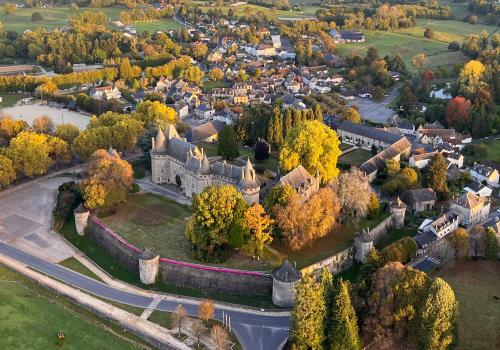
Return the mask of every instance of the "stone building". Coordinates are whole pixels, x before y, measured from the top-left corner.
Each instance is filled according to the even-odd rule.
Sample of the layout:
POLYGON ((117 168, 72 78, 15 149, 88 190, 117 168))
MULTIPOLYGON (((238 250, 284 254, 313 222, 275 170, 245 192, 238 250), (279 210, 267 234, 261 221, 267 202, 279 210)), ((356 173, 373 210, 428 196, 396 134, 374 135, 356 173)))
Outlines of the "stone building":
POLYGON ((437 198, 436 194, 432 188, 423 188, 421 189, 415 189, 406 191, 402 194, 401 199, 408 207, 410 211, 415 212, 434 210, 436 204, 437 198))
POLYGON ((273 282, 272 299, 274 304, 280 307, 292 307, 295 301, 296 291, 296 284, 300 281, 301 277, 301 273, 295 268, 292 265, 287 259, 280 268, 275 270, 272 274, 273 282))
POLYGON ((491 202, 488 198, 482 197, 476 195, 471 192, 467 192, 467 193, 459 197, 454 201, 450 205, 450 209, 459 215, 461 221, 465 221, 469 225, 473 225, 478 224, 483 221, 487 219, 489 215, 491 202))
POLYGON ((172 124, 164 134, 160 129, 157 135, 153 140, 150 152, 151 160, 152 181, 157 184, 177 184, 188 197, 201 193, 206 186, 227 184, 235 186, 242 194, 248 204, 258 203, 260 187, 254 168, 249 160, 243 167, 233 165, 218 161, 210 162, 203 150, 181 138, 172 124))
POLYGON ((312 194, 316 193, 319 189, 319 180, 315 177, 310 174, 301 164, 298 167, 291 171, 287 174, 280 178, 279 184, 284 185, 288 185, 292 186, 299 195, 303 198, 308 199, 312 194))

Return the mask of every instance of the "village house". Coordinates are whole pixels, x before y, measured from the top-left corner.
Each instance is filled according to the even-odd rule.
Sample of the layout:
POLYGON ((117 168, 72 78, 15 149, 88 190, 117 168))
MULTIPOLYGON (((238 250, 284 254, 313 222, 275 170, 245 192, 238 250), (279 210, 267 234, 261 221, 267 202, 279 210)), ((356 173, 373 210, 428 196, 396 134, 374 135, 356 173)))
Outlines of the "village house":
POLYGON ((343 121, 337 128, 337 135, 341 138, 342 142, 354 145, 369 150, 374 146, 380 149, 384 149, 388 147, 404 137, 401 135, 396 135, 390 132, 361 124, 355 124, 349 121, 343 121))
POLYGON ((441 215, 437 219, 433 220, 429 219, 424 220, 424 221, 418 229, 420 233, 414 237, 414 238, 418 245, 420 255, 424 249, 435 241, 444 237, 448 234, 455 231, 459 225, 459 216, 451 211, 441 215))
POLYGON ((418 189, 409 190, 405 192, 401 195, 401 200, 406 204, 408 209, 413 212, 418 212, 434 210, 436 204, 437 198, 436 194, 433 189, 429 188, 424 188, 418 189))
POLYGON ((209 118, 215 114, 215 110, 211 107, 206 104, 202 104, 195 108, 195 115, 200 118, 208 119, 209 118))
POLYGON ((388 160, 393 160, 399 163, 401 159, 406 159, 411 151, 411 144, 406 137, 402 137, 402 138, 395 142, 391 145, 374 156, 362 164, 359 168, 368 178, 371 183, 376 178, 378 171, 379 171, 385 168, 386 162, 388 160))
POLYGON ((186 133, 186 140, 191 143, 202 142, 213 142, 217 140, 220 132, 226 127, 226 123, 219 121, 211 121, 195 127, 194 127, 186 133))
POLYGON ((234 96, 233 101, 234 104, 241 105, 245 105, 249 104, 249 96, 247 95, 237 95, 239 96, 234 96))
POLYGON ((471 192, 467 192, 467 193, 459 197, 454 201, 450 205, 450 209, 459 215, 461 221, 468 225, 474 225, 479 223, 487 219, 490 211, 490 200, 484 197, 477 196, 471 192))
POLYGON ((454 139, 457 135, 454 129, 434 128, 425 128, 421 125, 416 131, 415 135, 417 140, 418 141, 423 144, 432 144, 437 145, 443 142, 443 138, 454 139))
POLYGON ((464 186, 464 191, 473 193, 474 194, 481 197, 490 197, 493 191, 491 188, 481 183, 474 181, 472 183, 465 187, 464 186))
POLYGON ((411 167, 415 167, 419 169, 422 169, 426 167, 429 163, 433 156, 439 152, 428 152, 430 153, 416 154, 412 155, 409 160, 409 164, 411 167))
POLYGON ((312 194, 316 193, 319 189, 319 180, 315 177, 310 174, 302 165, 300 165, 282 177, 278 181, 280 185, 288 185, 292 186, 295 190, 301 197, 305 199, 309 199, 312 194))
POLYGON ((472 178, 481 183, 485 180, 487 184, 496 188, 499 187, 499 174, 498 170, 492 168, 478 163, 477 163, 470 169, 470 173, 472 178))
POLYGON ((336 29, 332 29, 329 33, 332 38, 334 39, 335 43, 347 43, 360 42, 364 42, 365 40, 364 34, 361 31, 357 30, 341 30, 337 31, 336 29))
POLYGON ((93 99, 102 100, 106 100, 117 99, 121 98, 121 94, 118 88, 113 86, 106 86, 102 87, 95 87, 90 90, 90 95, 93 99))
POLYGON ((407 135, 414 135, 415 133, 415 125, 409 121, 400 117, 396 115, 389 119, 389 125, 394 126, 398 128, 402 134, 407 135))

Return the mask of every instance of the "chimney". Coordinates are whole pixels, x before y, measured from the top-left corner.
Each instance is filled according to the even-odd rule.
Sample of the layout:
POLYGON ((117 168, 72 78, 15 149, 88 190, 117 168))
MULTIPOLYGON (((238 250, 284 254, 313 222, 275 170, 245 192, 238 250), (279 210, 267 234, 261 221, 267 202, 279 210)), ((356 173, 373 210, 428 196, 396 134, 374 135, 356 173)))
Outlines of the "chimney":
POLYGON ((151 138, 152 142, 152 149, 156 148, 155 147, 155 141, 154 137, 151 138))

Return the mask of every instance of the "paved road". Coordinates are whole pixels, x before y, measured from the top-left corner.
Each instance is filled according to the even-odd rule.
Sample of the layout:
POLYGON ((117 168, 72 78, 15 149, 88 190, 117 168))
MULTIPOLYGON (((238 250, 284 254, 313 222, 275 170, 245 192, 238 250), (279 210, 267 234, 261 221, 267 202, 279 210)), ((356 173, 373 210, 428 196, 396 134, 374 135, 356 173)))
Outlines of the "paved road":
MULTIPOLYGON (((0 253, 19 261, 36 270, 99 297, 125 304, 143 308, 147 308, 152 302, 153 298, 124 291, 107 285, 55 264, 46 261, 21 251, 4 243, 0 243, 0 253)), ((257 313, 251 310, 241 310, 227 309, 223 312, 230 317, 232 328, 238 337, 244 349, 251 350, 275 350, 288 337, 290 316, 268 315, 264 313, 257 313)), ((198 302, 194 300, 185 299, 171 300, 161 300, 156 309, 171 312, 180 304, 184 306, 189 314, 193 316, 197 314, 198 302)), ((215 319, 222 320, 222 309, 217 307, 215 313, 215 319)))
POLYGON ((167 185, 158 185, 151 182, 150 179, 146 180, 142 180, 136 179, 135 181, 143 191, 156 194, 167 197, 181 204, 187 205, 191 205, 192 200, 186 196, 181 192, 174 187, 170 187, 167 185))

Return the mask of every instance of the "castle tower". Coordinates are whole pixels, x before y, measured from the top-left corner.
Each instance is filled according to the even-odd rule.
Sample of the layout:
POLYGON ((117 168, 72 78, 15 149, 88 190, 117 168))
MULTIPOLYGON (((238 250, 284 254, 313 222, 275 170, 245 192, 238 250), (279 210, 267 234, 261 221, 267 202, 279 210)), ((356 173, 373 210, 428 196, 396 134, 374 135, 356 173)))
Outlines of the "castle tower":
POLYGON ((155 284, 158 273, 159 267, 159 254, 152 249, 147 248, 140 253, 138 258, 140 279, 143 284, 155 284))
POLYGON ((83 236, 88 223, 89 213, 90 213, 88 209, 84 207, 83 203, 79 203, 81 204, 76 208, 74 210, 75 225, 78 235, 83 236))
POLYGON ((398 196, 395 202, 391 204, 390 209, 390 213, 393 214, 393 220, 394 228, 399 229, 403 227, 404 225, 405 214, 407 206, 404 202, 401 201, 399 197, 398 196))
POLYGON ((246 202, 250 205, 259 202, 259 198, 260 186, 256 177, 256 173, 248 157, 247 161, 244 167, 241 169, 242 173, 242 177, 238 187, 244 198, 246 202))
POLYGON ((355 254, 355 260, 358 262, 364 262, 367 254, 373 247, 373 240, 371 236, 370 237, 369 229, 365 228, 360 232, 362 233, 354 238, 355 254))
POLYGON ((301 278, 301 273, 295 268, 292 265, 287 259, 280 268, 275 270, 272 274, 273 282, 272 299, 274 304, 280 307, 292 307, 295 301, 296 292, 295 288, 297 284, 301 278))

